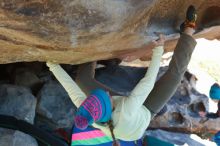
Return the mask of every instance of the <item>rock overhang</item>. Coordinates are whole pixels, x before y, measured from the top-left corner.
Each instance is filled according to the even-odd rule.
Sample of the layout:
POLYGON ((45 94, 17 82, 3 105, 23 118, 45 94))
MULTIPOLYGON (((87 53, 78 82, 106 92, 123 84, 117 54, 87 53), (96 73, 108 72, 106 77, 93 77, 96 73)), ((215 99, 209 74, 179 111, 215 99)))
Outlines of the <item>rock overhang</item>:
MULTIPOLYGON (((0 0, 0 19, 1 23, 0 32, 0 63, 3 64, 15 62, 48 61, 53 61, 58 63, 73 64, 77 64, 104 59, 114 58, 124 52, 137 48, 150 41, 156 38, 154 32, 163 32, 168 36, 168 40, 166 44, 166 51, 172 51, 179 37, 178 27, 184 19, 185 12, 188 6, 192 3, 196 7, 198 12, 197 31, 195 38, 220 39, 220 1, 216 0, 205 1, 201 0, 193 1, 187 0, 183 1, 165 0, 97 0, 90 1, 84 0, 77 0, 73 1, 69 0, 62 1, 56 0, 31 0, 27 1, 19 0, 0 0)), ((146 59, 150 59, 150 55, 146 55, 146 59)))

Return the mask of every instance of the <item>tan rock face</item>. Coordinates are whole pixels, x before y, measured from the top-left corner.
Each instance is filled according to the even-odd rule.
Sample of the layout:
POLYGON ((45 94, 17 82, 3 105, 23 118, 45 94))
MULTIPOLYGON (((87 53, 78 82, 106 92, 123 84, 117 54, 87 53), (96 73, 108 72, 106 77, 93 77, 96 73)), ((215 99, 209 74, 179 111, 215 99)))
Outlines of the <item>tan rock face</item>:
MULTIPOLYGON (((46 61, 48 60, 60 63, 77 64, 96 60, 112 58, 116 57, 127 50, 138 48, 156 37, 154 32, 162 32, 169 35, 169 40, 166 45, 166 50, 173 50, 178 36, 178 28, 184 19, 184 15, 187 8, 190 4, 194 4, 198 10, 198 27, 199 33, 194 36, 199 37, 204 37, 209 39, 220 38, 220 7, 220 0, 211 0, 207 1, 201 0, 186 0, 182 1, 170 0, 94 0, 91 1, 87 0, 9 0, 0 0, 0 63, 3 64, 14 62, 46 61), (210 28, 205 30, 202 28, 210 28)), ((151 57, 148 54, 146 58, 151 57)))

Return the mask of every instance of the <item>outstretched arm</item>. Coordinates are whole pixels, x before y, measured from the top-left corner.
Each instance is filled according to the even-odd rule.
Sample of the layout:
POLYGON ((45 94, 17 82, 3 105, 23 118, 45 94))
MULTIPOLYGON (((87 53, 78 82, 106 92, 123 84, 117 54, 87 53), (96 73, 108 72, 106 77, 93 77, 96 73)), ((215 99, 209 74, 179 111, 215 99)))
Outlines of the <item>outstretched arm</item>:
POLYGON ((132 91, 129 97, 125 99, 125 107, 127 108, 126 111, 131 112, 135 111, 136 110, 141 107, 149 94, 153 88, 156 80, 157 75, 159 70, 161 58, 164 51, 164 47, 163 47, 165 39, 163 35, 160 35, 160 39, 154 43, 156 47, 153 49, 153 53, 151 62, 148 68, 147 72, 144 77, 144 79, 143 77, 132 91))
POLYGON ((70 97, 72 101, 75 105, 78 108, 81 104, 86 98, 86 96, 81 90, 78 86, 68 74, 64 71, 60 65, 49 62, 46 63, 50 70, 54 75, 56 78, 61 84, 67 92, 70 97))

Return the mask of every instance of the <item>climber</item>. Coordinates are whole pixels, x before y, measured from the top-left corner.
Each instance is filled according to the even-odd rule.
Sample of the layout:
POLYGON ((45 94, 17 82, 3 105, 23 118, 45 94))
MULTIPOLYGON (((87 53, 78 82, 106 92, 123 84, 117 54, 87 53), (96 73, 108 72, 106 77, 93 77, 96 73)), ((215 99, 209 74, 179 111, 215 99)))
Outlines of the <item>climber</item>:
POLYGON ((76 127, 80 129, 86 129, 90 124, 94 127, 102 130, 106 135, 110 135, 115 141, 115 136, 120 139, 126 141, 132 141, 140 139, 143 135, 145 130, 149 124, 151 115, 149 111, 142 105, 145 99, 153 87, 159 68, 161 58, 163 51, 164 36, 160 34, 160 38, 158 41, 154 41, 152 47, 156 47, 153 51, 153 55, 152 59, 151 64, 146 75, 133 91, 129 98, 123 97, 118 100, 120 101, 113 101, 113 97, 112 97, 105 91, 101 89, 94 89, 86 99, 86 96, 77 85, 67 74, 59 65, 47 62, 47 64, 50 69, 58 80, 63 86, 66 90, 71 98, 71 99, 78 109, 78 111, 74 120, 76 127), (115 132, 116 131, 114 136, 113 131, 113 127, 115 121, 119 120, 120 117, 121 121, 118 122, 118 129, 114 128, 115 132), (129 130, 125 125, 132 127, 137 127, 132 130, 129 130), (133 116, 134 120, 132 122, 129 118, 133 116), (140 88, 141 86, 146 88, 140 88), (108 124, 101 124, 106 123, 108 124))
POLYGON ((218 132, 217 132, 213 138, 213 141, 218 145, 216 146, 220 146, 220 131, 218 132))
POLYGON ((207 113, 206 117, 207 116, 209 118, 219 118, 220 116, 220 85, 217 83, 216 83, 212 85, 210 89, 210 93, 208 94, 210 94, 210 98, 216 102, 218 103, 218 109, 216 113, 207 113))
MULTIPOLYGON (((164 35, 160 35, 158 41, 153 41, 143 49, 130 54, 128 53, 124 58, 125 61, 131 61, 135 58, 129 56, 133 55, 138 58, 142 57, 146 51, 145 49, 153 49, 152 59, 146 74, 136 86, 128 97, 118 96, 113 96, 108 92, 102 89, 93 89, 87 99, 85 94, 78 86, 58 64, 47 62, 49 68, 68 93, 73 103, 77 106, 78 110, 74 119, 75 126, 80 129, 86 129, 89 125, 99 129, 108 136, 112 136, 114 146, 118 144, 117 139, 128 141, 132 141, 139 140, 143 135, 151 120, 161 109, 175 92, 186 70, 196 43, 196 41, 191 37, 194 32, 196 17, 196 12, 194 7, 190 6, 187 11, 186 18, 182 26, 182 33, 174 52, 174 54, 170 63, 167 71, 154 85, 159 69, 161 57, 163 53, 163 48, 165 40, 164 35)), ((85 75, 84 78, 88 78, 89 74, 85 75)), ((85 84, 89 83, 93 80, 89 80, 85 84)), ((87 73, 91 72, 89 69, 87 73)))
MULTIPOLYGON (((73 128, 72 135, 72 141, 71 145, 77 146, 78 145, 83 146, 83 145, 106 146, 112 146, 113 143, 112 138, 112 137, 107 135, 104 133, 99 129, 95 128, 91 126, 88 126, 86 129, 82 130, 76 127, 73 128)), ((140 139, 136 141, 127 141, 119 140, 120 146, 142 146, 142 139, 140 139)))
MULTIPOLYGON (((87 128, 83 130, 79 129, 76 127, 73 128, 72 141, 71 145, 73 146, 80 145, 80 146, 87 145, 104 146, 112 146, 112 141, 111 136, 108 136, 106 135, 99 129, 94 128, 90 126, 87 127, 87 128)), ((120 144, 120 146, 175 146, 174 144, 164 141, 156 137, 155 137, 147 135, 143 138, 135 141, 128 141, 118 140, 120 144)))
POLYGON ((218 103, 218 109, 216 113, 206 113, 205 111, 201 111, 200 110, 199 115, 204 118, 205 117, 209 119, 209 118, 214 119, 219 118, 220 116, 220 85, 218 83, 214 83, 211 87, 209 93, 210 98, 214 101, 218 103))

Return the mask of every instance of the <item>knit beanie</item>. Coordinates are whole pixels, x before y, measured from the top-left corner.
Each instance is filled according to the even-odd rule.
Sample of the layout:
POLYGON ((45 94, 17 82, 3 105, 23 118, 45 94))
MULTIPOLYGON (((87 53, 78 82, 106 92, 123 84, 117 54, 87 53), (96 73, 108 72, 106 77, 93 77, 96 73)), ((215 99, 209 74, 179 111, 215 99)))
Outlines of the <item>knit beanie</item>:
POLYGON ((112 109, 110 98, 110 96, 104 90, 100 89, 96 89, 95 91, 94 89, 91 93, 84 101, 79 107, 74 120, 75 124, 76 127, 82 130, 86 129, 87 127, 95 122, 106 122, 110 120, 111 119, 112 109))
POLYGON ((220 100, 220 86, 216 83, 212 85, 210 89, 210 92, 209 93, 211 98, 214 99, 220 100))

